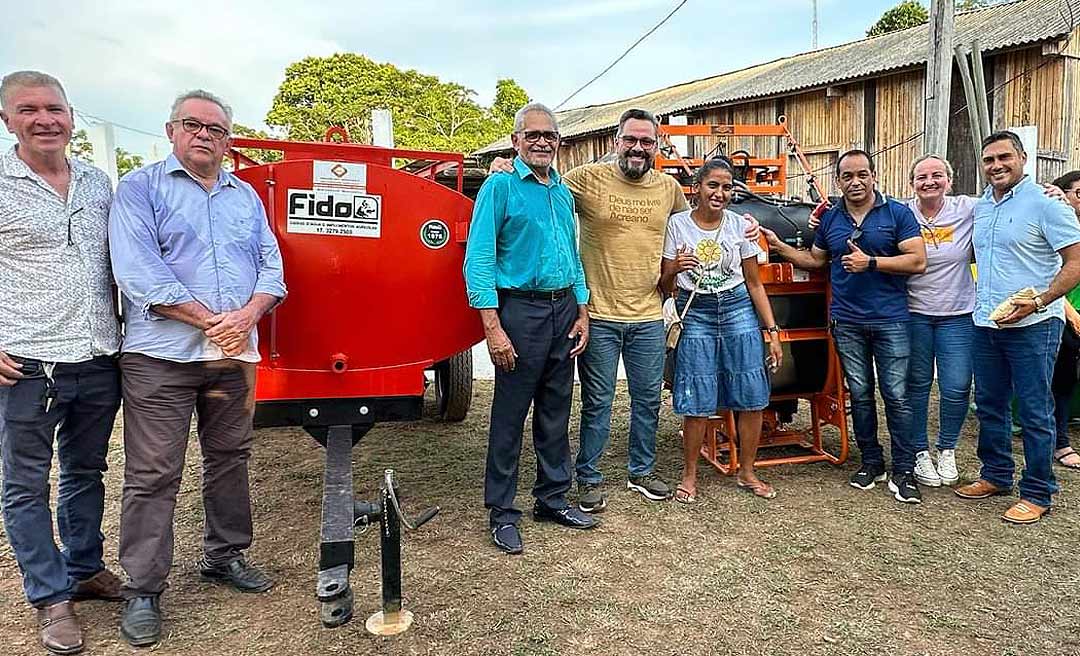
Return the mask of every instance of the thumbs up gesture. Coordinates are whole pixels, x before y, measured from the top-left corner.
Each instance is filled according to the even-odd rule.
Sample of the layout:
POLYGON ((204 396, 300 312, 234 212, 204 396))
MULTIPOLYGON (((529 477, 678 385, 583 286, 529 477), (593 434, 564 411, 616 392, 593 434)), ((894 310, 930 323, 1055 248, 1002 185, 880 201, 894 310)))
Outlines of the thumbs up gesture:
POLYGON ((842 263, 844 270, 850 273, 858 273, 866 271, 869 267, 870 257, 863 252, 850 238, 847 243, 850 250, 849 254, 842 256, 842 263))

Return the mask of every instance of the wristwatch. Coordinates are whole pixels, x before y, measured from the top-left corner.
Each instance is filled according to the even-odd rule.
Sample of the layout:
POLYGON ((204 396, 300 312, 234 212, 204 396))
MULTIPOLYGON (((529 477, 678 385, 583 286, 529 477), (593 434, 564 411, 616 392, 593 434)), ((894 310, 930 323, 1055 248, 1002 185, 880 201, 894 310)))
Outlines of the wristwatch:
POLYGON ((870 256, 868 264, 868 271, 876 271, 877 267, 877 261, 875 256, 870 256))
POLYGON ((771 333, 779 334, 780 330, 780 326, 773 324, 775 325, 770 326, 764 329, 768 332, 771 333))
POLYGON ((1041 296, 1042 295, 1035 295, 1032 299, 1035 306, 1035 312, 1040 313, 1046 312, 1047 308, 1041 296))

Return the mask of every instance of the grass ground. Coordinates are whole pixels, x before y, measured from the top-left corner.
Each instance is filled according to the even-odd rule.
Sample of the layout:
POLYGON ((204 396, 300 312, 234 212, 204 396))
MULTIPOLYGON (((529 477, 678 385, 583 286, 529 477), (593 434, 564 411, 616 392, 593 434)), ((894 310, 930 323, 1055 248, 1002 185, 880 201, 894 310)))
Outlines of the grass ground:
MULTIPOLYGON (((775 467, 761 473, 781 494, 768 502, 736 490, 732 480, 705 469, 697 505, 650 504, 623 489, 628 408, 624 387, 617 397, 612 446, 603 463, 611 499, 600 529, 581 533, 524 519, 525 556, 501 556, 488 542, 481 489, 491 384, 478 382, 472 412, 462 424, 446 425, 430 421, 378 427, 366 436, 357 452, 355 475, 359 497, 374 498, 382 469, 395 468, 410 512, 438 503, 443 512, 419 532, 405 535, 405 605, 417 615, 413 629, 397 638, 376 638, 365 633, 363 619, 379 608, 378 537, 371 532, 357 539, 356 621, 336 630, 321 629, 313 596, 320 510, 322 451, 299 429, 259 431, 251 470, 257 538, 250 555, 279 581, 269 594, 250 596, 200 582, 195 569, 202 523, 197 442, 193 441, 177 510, 176 559, 165 601, 166 635, 157 654, 394 654, 548 656, 563 654, 627 654, 1075 656, 1080 653, 1080 519, 1080 474, 1058 470, 1062 489, 1051 517, 1036 527, 1011 527, 998 520, 1009 499, 963 502, 946 489, 927 490, 921 507, 901 506, 881 488, 861 493, 845 483, 856 464, 775 467)), ((33 614, 25 604, 10 547, 0 537, 0 654, 38 654, 33 614)), ((117 634, 119 605, 87 602, 80 607, 90 654, 133 654, 117 634)), ((123 457, 118 426, 111 455, 105 525, 107 563, 115 570, 123 457)), ((665 408, 658 437, 659 472, 675 480, 681 463, 678 420, 665 408)), ((968 421, 959 455, 963 476, 975 477, 974 424, 968 421)), ((528 446, 523 452, 520 503, 527 509, 534 461, 528 446)))

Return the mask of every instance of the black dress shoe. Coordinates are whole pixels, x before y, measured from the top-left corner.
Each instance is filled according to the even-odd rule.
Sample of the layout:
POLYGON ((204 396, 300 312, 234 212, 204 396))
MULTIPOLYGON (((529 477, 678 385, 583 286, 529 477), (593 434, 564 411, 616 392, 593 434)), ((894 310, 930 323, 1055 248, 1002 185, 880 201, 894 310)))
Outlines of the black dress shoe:
POLYGON ((577 529, 590 529, 598 525, 599 520, 583 512, 577 508, 569 506, 559 509, 552 509, 538 502, 533 506, 533 520, 540 522, 554 522, 567 527, 577 529))
POLYGON ((491 534, 492 540, 496 547, 505 552, 512 555, 521 554, 523 551, 523 541, 519 530, 517 526, 513 524, 500 524, 491 527, 491 534))
POLYGON ((160 605, 160 595, 135 597, 128 600, 122 615, 120 631, 125 640, 134 647, 149 647, 159 642, 161 635, 161 629, 162 623, 160 605))
POLYGON ((265 573, 247 562, 242 556, 225 565, 215 566, 211 565, 204 560, 200 561, 200 573, 204 580, 232 585, 238 591, 248 593, 262 593, 273 587, 274 583, 265 573))

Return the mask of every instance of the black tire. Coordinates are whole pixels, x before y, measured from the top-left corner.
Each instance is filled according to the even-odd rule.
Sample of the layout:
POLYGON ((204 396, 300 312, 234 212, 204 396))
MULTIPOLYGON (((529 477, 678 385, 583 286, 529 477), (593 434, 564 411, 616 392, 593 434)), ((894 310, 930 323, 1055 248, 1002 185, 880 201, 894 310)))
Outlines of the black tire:
POLYGON ((466 350, 439 364, 435 369, 435 396, 438 415, 445 421, 460 422, 464 420, 470 410, 473 384, 473 363, 471 350, 466 350))

